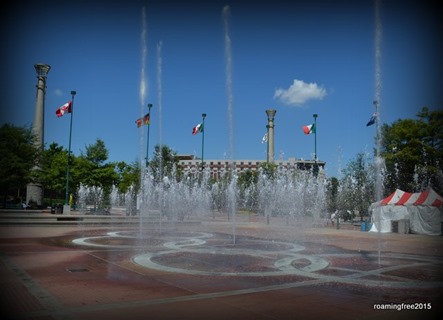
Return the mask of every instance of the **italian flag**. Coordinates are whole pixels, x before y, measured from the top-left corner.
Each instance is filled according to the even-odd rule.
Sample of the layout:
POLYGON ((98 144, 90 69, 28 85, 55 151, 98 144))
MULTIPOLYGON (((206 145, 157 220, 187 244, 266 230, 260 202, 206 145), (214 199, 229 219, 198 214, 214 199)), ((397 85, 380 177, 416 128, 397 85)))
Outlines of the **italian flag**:
POLYGON ((203 132, 203 125, 204 124, 200 123, 199 124, 194 127, 193 126, 192 134, 195 135, 200 132, 203 132))
POLYGON ((303 129, 304 134, 309 135, 307 134, 315 133, 316 131, 315 124, 310 124, 312 125, 306 125, 302 127, 303 129))

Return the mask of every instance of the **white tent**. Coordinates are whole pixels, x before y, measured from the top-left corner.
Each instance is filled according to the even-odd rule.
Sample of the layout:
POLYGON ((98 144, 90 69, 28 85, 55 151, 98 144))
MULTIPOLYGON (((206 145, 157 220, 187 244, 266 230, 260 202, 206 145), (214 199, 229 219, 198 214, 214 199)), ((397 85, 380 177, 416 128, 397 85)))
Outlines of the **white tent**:
POLYGON ((386 198, 378 202, 372 203, 369 210, 372 215, 372 226, 369 232, 376 232, 379 230, 384 233, 393 231, 393 226, 395 226, 399 232, 408 233, 408 232, 420 234, 437 235, 441 235, 441 223, 443 219, 443 197, 436 193, 433 189, 430 188, 420 193, 409 193, 398 189, 386 198))

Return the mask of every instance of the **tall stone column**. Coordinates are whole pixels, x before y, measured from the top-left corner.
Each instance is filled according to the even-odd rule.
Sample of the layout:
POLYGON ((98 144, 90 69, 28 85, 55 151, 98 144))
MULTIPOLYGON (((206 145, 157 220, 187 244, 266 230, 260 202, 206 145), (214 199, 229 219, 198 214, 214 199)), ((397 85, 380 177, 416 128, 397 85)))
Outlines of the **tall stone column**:
MULTIPOLYGON (((37 89, 36 98, 35 113, 33 125, 33 133, 35 137, 35 146, 43 151, 44 147, 44 107, 45 103, 46 81, 47 75, 50 69, 50 65, 38 63, 34 65, 36 71, 37 77, 37 89)), ((37 182, 29 183, 27 186, 26 203, 34 203, 39 206, 43 206, 43 186, 37 182)), ((35 167, 34 170, 40 169, 39 167, 35 167)))
POLYGON ((276 110, 271 109, 267 110, 266 109, 267 118, 268 116, 267 133, 268 137, 267 158, 267 162, 270 163, 274 163, 274 117, 276 113, 276 110))

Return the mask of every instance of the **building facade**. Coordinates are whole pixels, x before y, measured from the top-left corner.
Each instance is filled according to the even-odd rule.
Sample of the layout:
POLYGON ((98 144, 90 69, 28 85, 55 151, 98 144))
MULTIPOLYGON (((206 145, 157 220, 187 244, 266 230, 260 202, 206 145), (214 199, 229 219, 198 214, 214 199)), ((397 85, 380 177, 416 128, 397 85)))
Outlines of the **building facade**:
MULTIPOLYGON (((239 173, 247 171, 257 171, 263 163, 268 162, 265 160, 205 160, 203 164, 205 169, 209 169, 213 178, 216 179, 222 176, 227 172, 231 170, 235 167, 236 172, 239 173)), ((291 158, 285 160, 274 160, 274 164, 278 167, 282 167, 286 170, 293 172, 300 170, 312 170, 317 165, 319 174, 324 176, 324 169, 326 162, 317 160, 307 160, 291 158)), ((178 164, 184 173, 195 173, 202 169, 202 163, 201 159, 197 159, 191 155, 178 155, 178 164)))

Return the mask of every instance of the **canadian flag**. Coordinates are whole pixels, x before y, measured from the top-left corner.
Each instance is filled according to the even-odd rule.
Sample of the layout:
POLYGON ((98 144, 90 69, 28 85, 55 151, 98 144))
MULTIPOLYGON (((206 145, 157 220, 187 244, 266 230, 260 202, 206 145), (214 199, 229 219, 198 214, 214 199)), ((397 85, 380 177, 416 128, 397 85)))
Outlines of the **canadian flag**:
POLYGON ((56 110, 56 113, 57 117, 61 117, 66 113, 71 113, 71 111, 72 101, 66 103, 65 104, 56 110))

